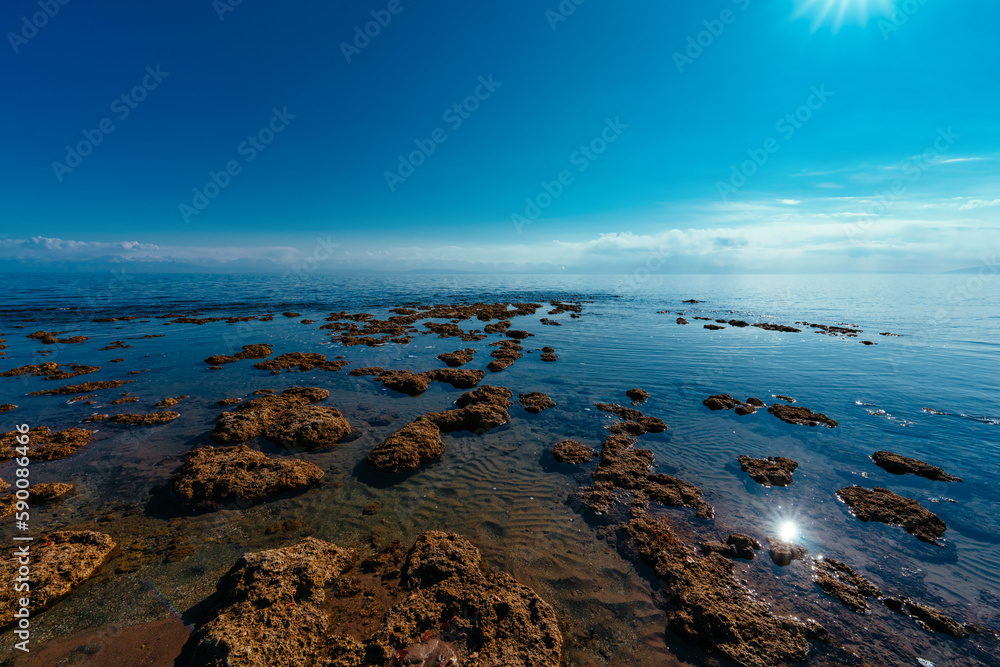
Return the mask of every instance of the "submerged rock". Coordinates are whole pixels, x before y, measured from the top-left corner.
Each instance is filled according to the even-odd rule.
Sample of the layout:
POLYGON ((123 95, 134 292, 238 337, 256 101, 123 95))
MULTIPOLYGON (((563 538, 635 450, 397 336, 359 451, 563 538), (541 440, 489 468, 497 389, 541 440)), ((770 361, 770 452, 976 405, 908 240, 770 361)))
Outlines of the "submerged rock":
POLYGON ((624 426, 617 428, 609 429, 613 432, 618 431, 620 435, 622 430, 630 434, 638 436, 647 433, 659 433, 668 429, 665 423, 659 418, 644 415, 641 411, 612 403, 596 403, 595 407, 600 410, 616 416, 623 420, 624 426))
POLYGON ((62 371, 60 369, 61 365, 54 362, 44 362, 43 364, 33 365, 27 365, 15 368, 0 374, 0 377, 37 376, 45 376, 45 380, 61 380, 95 372, 100 370, 100 366, 93 366, 74 364, 68 365, 68 370, 62 371))
POLYGON ((942 546, 937 540, 944 535, 947 526, 938 516, 921 506, 917 501, 900 496, 885 488, 877 487, 871 490, 858 486, 842 488, 836 493, 850 508, 853 514, 862 521, 876 521, 895 526, 901 526, 909 533, 923 541, 942 546))
POLYGON ((176 406, 182 400, 188 398, 187 396, 183 395, 178 397, 169 397, 160 401, 161 402, 156 403, 154 407, 161 408, 167 408, 176 406))
POLYGON ((809 638, 822 639, 828 636, 824 628, 814 621, 805 622, 776 616, 768 605, 733 576, 734 566, 732 562, 714 552, 702 557, 676 537, 668 522, 654 520, 643 512, 623 525, 624 533, 642 561, 652 568, 675 609, 669 613, 669 627, 682 638, 695 643, 708 652, 717 653, 744 667, 776 667, 786 661, 800 661, 805 659, 810 649, 809 638))
POLYGON ((742 470, 749 473, 753 480, 765 486, 787 486, 793 482, 792 474, 799 465, 796 461, 783 457, 769 457, 765 459, 756 459, 743 455, 738 458, 742 470))
POLYGON ((601 460, 593 474, 594 486, 582 490, 581 497, 585 504, 599 512, 607 512, 620 500, 616 491, 626 491, 647 500, 655 501, 671 507, 689 507, 695 509, 697 517, 708 519, 714 517, 714 508, 701 498, 701 491, 698 487, 666 474, 652 472, 654 457, 652 450, 634 448, 635 438, 612 434, 607 437, 602 447, 601 460))
MULTIPOLYGON (((30 608, 33 615, 38 613, 69 593, 90 577, 105 561, 116 545, 112 538, 108 535, 90 531, 61 531, 36 539, 30 548, 30 608)), ((24 592, 16 592, 13 585, 0 586, 0 627, 7 627, 15 623, 14 614, 20 609, 19 598, 26 596, 24 592)), ((19 566, 17 558, 2 560, 0 567, 4 582, 14 582, 19 566)))
POLYGON ((808 552, 805 548, 800 545, 785 541, 773 536, 768 536, 768 540, 770 547, 770 555, 771 559, 776 565, 784 567, 790 565, 792 561, 804 559, 808 552))
POLYGON ((87 336, 77 336, 66 338, 58 338, 57 335, 65 332, 55 332, 37 331, 26 336, 27 338, 37 340, 46 345, 59 344, 74 344, 81 343, 89 339, 87 336))
POLYGON ((769 413, 790 424, 805 425, 813 427, 817 425, 822 424, 830 428, 835 428, 838 424, 838 422, 821 413, 815 413, 807 408, 781 404, 773 404, 768 409, 769 413))
POLYGON ((924 628, 937 632, 948 634, 957 639, 966 638, 970 633, 976 631, 975 626, 960 623, 952 618, 933 608, 907 598, 886 597, 883 601, 887 607, 898 613, 909 616, 924 628))
POLYGON ((713 552, 729 558, 739 558, 749 560, 755 559, 755 551, 762 548, 760 543, 755 539, 747 535, 740 533, 730 534, 725 543, 716 541, 702 543, 701 547, 704 552, 709 553, 713 552))
MULTIPOLYGON (((70 455, 79 448, 88 444, 92 439, 94 431, 74 427, 53 433, 48 427, 42 426, 30 430, 28 434, 29 438, 30 458, 34 461, 44 461, 60 459, 70 455)), ((16 448, 21 446, 17 439, 22 434, 17 431, 11 431, 0 435, 0 462, 19 457, 16 448)))
MULTIPOLYGON (((60 498, 74 490, 73 484, 59 483, 42 483, 40 484, 33 484, 28 488, 29 494, 28 501, 30 506, 47 503, 60 498)), ((16 509, 17 498, 13 493, 0 498, 0 517, 5 517, 13 515, 16 509)), ((0 490, 7 488, 7 484, 0 479, 0 490)))
POLYGON ((853 611, 863 614, 870 613, 870 608, 866 598, 878 598, 882 595, 880 589, 867 579, 842 562, 834 559, 826 558, 814 561, 816 574, 814 579, 819 587, 827 594, 836 599, 853 611))
POLYGON ((555 406, 557 404, 548 396, 541 392, 532 392, 525 394, 519 394, 518 403, 529 413, 537 414, 544 410, 555 406))
POLYGON ((189 453, 182 468, 173 476, 171 484, 173 493, 189 501, 222 501, 239 499, 254 500, 311 486, 323 477, 323 471, 315 464, 295 459, 274 459, 244 445, 218 448, 209 446, 196 449, 189 453))
POLYGON ((376 446, 368 455, 366 460, 371 466, 380 471, 393 473, 413 471, 439 457, 444 451, 445 447, 441 439, 441 431, 432 420, 420 417, 389 436, 376 446))
POLYGON ((408 551, 397 544, 356 566, 353 551, 310 537, 293 546, 244 555, 218 583, 219 607, 201 628, 204 640, 195 653, 194 665, 254 667, 347 666, 404 664, 432 666, 474 664, 486 667, 558 667, 562 649, 562 637, 553 610, 533 592, 505 573, 484 569, 478 549, 462 536, 434 531, 422 534, 408 551), (327 591, 358 591, 368 601, 365 615, 382 619, 377 625, 360 623, 350 595, 328 598, 327 591))
POLYGON ((452 352, 439 354, 437 358, 445 362, 450 367, 458 367, 463 365, 472 361, 474 357, 475 350, 471 348, 468 348, 452 352))
POLYGON ((552 452, 555 459, 560 462, 574 464, 587 463, 599 453, 592 448, 572 440, 567 439, 556 443, 552 448, 552 452))
POLYGON ((906 457, 886 451, 879 451, 871 456, 874 463, 888 472, 898 475, 912 474, 936 481, 953 482, 961 482, 962 480, 947 473, 942 469, 920 460, 906 457))

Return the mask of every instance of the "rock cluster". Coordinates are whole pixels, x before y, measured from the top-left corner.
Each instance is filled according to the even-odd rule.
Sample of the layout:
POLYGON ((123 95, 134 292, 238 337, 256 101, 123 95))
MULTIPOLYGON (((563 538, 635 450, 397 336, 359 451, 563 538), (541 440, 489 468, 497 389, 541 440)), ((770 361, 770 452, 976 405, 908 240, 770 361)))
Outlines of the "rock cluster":
POLYGON ((552 446, 552 452, 555 459, 560 462, 574 464, 586 463, 593 459, 598 453, 592 448, 569 439, 565 439, 552 446))
POLYGON ((423 665, 473 664, 485 667, 557 667, 561 662, 562 638, 553 609, 532 591, 503 572, 487 571, 475 546, 460 535, 431 531, 422 534, 408 551, 397 543, 357 564, 353 551, 310 537, 293 546, 244 555, 218 583, 218 608, 200 630, 204 641, 196 651, 194 665, 206 667, 297 667, 302 665, 351 667, 398 664, 423 665), (365 616, 381 620, 367 623, 357 621, 365 616))

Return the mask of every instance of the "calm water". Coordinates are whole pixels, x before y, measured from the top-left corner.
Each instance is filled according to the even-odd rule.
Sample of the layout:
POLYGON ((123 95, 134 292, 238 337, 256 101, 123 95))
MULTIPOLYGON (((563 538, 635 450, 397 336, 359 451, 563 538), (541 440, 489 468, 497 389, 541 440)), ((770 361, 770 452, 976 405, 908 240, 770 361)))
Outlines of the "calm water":
MULTIPOLYGON (((33 466, 33 481, 71 481, 77 494, 32 515, 35 529, 99 528, 128 550, 175 539, 195 547, 186 559, 145 563, 135 572, 115 574, 115 560, 78 591, 37 618, 40 641, 97 628, 147 622, 202 601, 241 552, 292 543, 299 537, 266 535, 264 528, 288 519, 302 520, 306 532, 345 546, 368 548, 434 528, 461 532, 477 543, 493 566, 509 570, 551 603, 564 621, 570 665, 700 664, 700 656, 667 631, 655 582, 627 560, 567 500, 593 468, 557 465, 547 450, 567 436, 599 447, 608 419, 593 402, 627 402, 623 391, 640 386, 652 395, 642 411, 662 418, 671 429, 640 441, 654 451, 660 469, 699 486, 716 509, 715 522, 697 522, 689 510, 665 510, 691 539, 715 538, 737 530, 762 538, 790 520, 810 553, 839 558, 892 592, 911 596, 964 620, 1000 626, 1000 373, 1000 279, 969 276, 520 276, 430 275, 281 278, 237 276, 0 275, 0 330, 8 345, 0 370, 43 361, 100 365, 102 370, 79 380, 136 379, 124 388, 98 392, 97 405, 66 404, 66 397, 28 397, 27 392, 64 384, 29 378, 0 379, 0 401, 20 406, 3 417, 5 431, 20 422, 66 429, 93 412, 148 412, 165 396, 189 395, 176 409, 182 417, 159 428, 98 424, 97 440, 68 459, 33 466), (342 348, 317 328, 331 311, 385 314, 402 302, 586 300, 583 318, 556 316, 565 326, 541 326, 538 315, 514 319, 514 327, 534 332, 525 349, 554 346, 560 361, 542 364, 533 352, 484 382, 521 392, 545 391, 558 406, 534 416, 514 406, 511 423, 484 435, 445 435, 447 450, 439 461, 395 482, 371 473, 362 459, 377 442, 422 412, 447 409, 461 391, 436 382, 422 397, 408 398, 346 373, 353 366, 418 370, 441 367, 436 354, 469 346, 479 350, 469 368, 485 368, 494 337, 475 344, 422 335, 407 346, 342 348), (322 487, 241 511, 189 514, 151 502, 151 491, 168 480, 188 450, 207 443, 220 399, 298 385, 325 387, 355 431, 342 445, 304 455, 328 472, 322 487), (921 542, 899 529, 852 518, 833 492, 854 483, 885 486, 919 501, 948 523, 944 550, 921 542), (275 355, 294 351, 344 354, 352 365, 343 371, 271 375, 242 361, 211 372, 201 360, 249 343, 272 343, 275 355), (840 422, 838 429, 794 427, 763 412, 745 417, 705 409, 700 401, 716 392, 766 400, 784 393, 840 422), (694 316, 779 322, 851 323, 866 331, 858 340, 748 329, 705 330, 694 316), (95 325, 94 317, 161 314, 251 315, 298 310, 304 317, 242 324, 168 325, 161 319, 95 325), (739 471, 736 456, 790 456, 801 463, 790 488, 765 490, 739 471), (867 458, 879 448, 926 460, 965 480, 955 485, 885 473, 867 458), (23 336, 40 328, 90 336, 83 344, 43 346, 23 336), (126 389, 141 400, 118 408, 107 404, 126 389), (128 338, 129 349, 98 351, 111 341, 128 338), (385 509, 370 517, 360 510, 377 499, 385 509), (680 310, 692 325, 675 324, 680 310), (113 511, 113 521, 94 522, 113 511)), ((766 558, 759 558, 737 571, 781 612, 820 619, 849 651, 872 643, 867 631, 881 632, 889 664, 994 664, 991 657, 942 635, 929 634, 877 604, 872 617, 857 617, 821 593, 802 562, 779 570, 766 558)), ((0 465, 0 477, 11 479, 10 463, 0 465)))

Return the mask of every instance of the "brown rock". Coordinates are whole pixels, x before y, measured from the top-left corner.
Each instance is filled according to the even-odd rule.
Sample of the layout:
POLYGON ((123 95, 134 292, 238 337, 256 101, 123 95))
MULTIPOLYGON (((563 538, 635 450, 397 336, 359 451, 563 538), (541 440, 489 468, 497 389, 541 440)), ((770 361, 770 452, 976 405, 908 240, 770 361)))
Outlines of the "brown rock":
POLYGON ((0 413, 3 413, 11 411, 17 408, 17 406, 13 404, 0 404, 0 413))
POLYGON ((822 424, 830 428, 835 428, 839 423, 821 413, 815 413, 807 408, 781 404, 773 404, 768 409, 769 413, 790 424, 813 426, 822 424))
POLYGON ((356 377, 361 376, 374 375, 378 375, 386 371, 381 367, 364 367, 362 368, 355 368, 350 371, 349 374, 356 377))
POLYGON ((264 428, 264 436, 288 448, 309 450, 334 445, 352 432, 348 422, 336 408, 329 406, 305 405, 290 408, 279 415, 274 422, 264 428))
POLYGON ((801 330, 796 328, 784 325, 778 325, 770 323, 756 323, 751 325, 751 326, 771 331, 790 332, 801 332, 801 330))
POLYGON ((519 394, 518 403, 529 413, 537 414, 544 410, 555 406, 557 404, 548 396, 541 392, 532 392, 524 394, 519 394))
POLYGON ((722 326, 715 324, 706 324, 703 328, 710 330, 721 330, 727 328, 727 327, 722 326))
POLYGON ((632 435, 642 435, 646 433, 659 433, 668 429, 661 419, 644 415, 641 411, 616 404, 608 403, 596 403, 595 407, 618 417, 625 421, 625 425, 608 427, 610 431, 619 433, 623 430, 632 435))
MULTIPOLYGON (((42 426, 30 430, 28 434, 29 438, 30 458, 34 461, 56 460, 68 456, 91 441, 94 431, 74 427, 53 433, 48 427, 42 426)), ((17 431, 11 431, 0 435, 0 462, 19 457, 16 448, 22 446, 16 439, 22 434, 17 431)))
POLYGON ((574 464, 587 463, 599 453, 592 448, 572 440, 567 439, 556 443, 552 448, 552 452, 555 459, 560 462, 574 464))
POLYGON ((879 588, 841 561, 826 558, 815 560, 815 567, 816 575, 814 579, 823 591, 857 613, 866 614, 871 611, 866 598, 877 598, 881 596, 879 588))
POLYGON ((350 363, 344 360, 338 359, 328 361, 325 355, 316 353, 304 353, 297 352, 283 354, 272 359, 254 364, 254 368, 261 370, 278 371, 287 370, 287 372, 305 372, 315 370, 320 370, 334 372, 338 371, 350 363))
POLYGON ((968 624, 961 624, 952 618, 933 608, 907 598, 888 597, 883 600, 887 607, 898 613, 905 615, 923 624, 925 628, 938 632, 948 634, 957 639, 966 638, 973 627, 968 624))
POLYGON ((626 392, 626 396, 631 399, 633 405, 638 405, 647 401, 649 396, 648 392, 638 388, 627 390, 626 392))
POLYGON ((154 413, 144 415, 136 414, 120 414, 110 417, 109 421, 116 424, 143 425, 157 425, 166 423, 179 417, 179 413, 170 411, 159 411, 154 413))
POLYGON ((243 345, 242 351, 234 355, 215 355, 206 359, 205 363, 215 366, 231 363, 241 360, 248 359, 263 359, 271 355, 273 351, 270 345, 260 344, 243 345))
POLYGON ((686 325, 690 323, 687 320, 682 317, 678 317, 675 322, 680 325, 686 325))
POLYGON ((889 472, 897 475, 912 474, 936 481, 953 482, 961 482, 962 480, 947 473, 942 469, 920 460, 906 457, 886 451, 878 451, 871 457, 874 463, 889 472))
POLYGON ((60 364, 53 362, 47 362, 37 365, 28 365, 15 368, 0 374, 0 377, 35 376, 45 376, 45 380, 61 380, 95 372, 101 369, 97 366, 93 366, 74 364, 69 365, 67 371, 60 371, 60 364))
POLYGON ((229 399, 224 399, 217 401, 217 404, 221 406, 226 406, 238 404, 242 402, 242 398, 227 398, 229 399))
POLYGON ((792 474, 799 465, 796 461, 783 457, 769 457, 765 459, 754 459, 742 454, 738 459, 742 470, 749 473, 753 480, 767 487, 774 486, 787 486, 793 482, 792 474))
POLYGON ((161 408, 165 408, 172 407, 176 405, 182 400, 187 398, 186 394, 185 396, 173 397, 169 397, 158 402, 154 407, 161 408))
POLYGON ((869 490, 859 486, 842 488, 836 493, 850 508, 853 514, 862 521, 876 521, 896 526, 901 526, 909 533, 923 541, 942 546, 937 540, 944 535, 947 526, 939 517, 921 506, 917 501, 900 496, 887 489, 879 487, 869 490))
POLYGON ((432 420, 420 417, 392 434, 376 446, 366 459, 371 466, 380 471, 393 473, 413 471, 439 457, 444 451, 445 447, 441 439, 441 431, 432 420))
POLYGON ((734 566, 730 561, 714 553, 702 558, 689 546, 680 541, 666 521, 655 521, 643 512, 625 524, 623 530, 643 562, 653 568, 675 610, 669 613, 669 626, 682 638, 697 644, 709 652, 718 653, 744 667, 776 667, 786 661, 805 660, 810 648, 807 637, 822 638, 827 633, 818 625, 775 616, 768 605, 749 590, 733 576, 734 566))
POLYGON ((95 381, 74 385, 66 386, 52 390, 47 390, 32 392, 28 394, 33 396, 83 394, 102 389, 115 388, 134 382, 134 380, 111 380, 109 381, 95 381))
POLYGON ((772 561, 779 566, 789 566, 793 560, 802 560, 808 553, 804 547, 790 542, 785 541, 773 536, 768 536, 768 540, 770 547, 770 556, 772 561))
POLYGON ((730 535, 725 542, 705 542, 700 546, 705 553, 716 553, 729 558, 739 558, 749 560, 755 559, 755 550, 761 549, 760 543, 755 539, 747 535, 740 533, 736 533, 730 535))
POLYGON ((74 344, 81 343, 89 339, 87 336, 76 336, 68 338, 57 338, 56 335, 63 332, 55 332, 37 331, 26 336, 27 338, 37 340, 46 345, 59 344, 74 344))
MULTIPOLYGON (((28 502, 31 507, 53 501, 71 492, 74 488, 72 484, 58 483, 43 483, 39 484, 33 484, 28 488, 29 493, 28 502)), ((13 493, 0 498, 0 517, 12 516, 16 510, 17 498, 13 493)), ((7 488, 7 484, 0 479, 0 490, 7 488)))
POLYGON ((295 459, 273 459, 244 445, 218 448, 209 446, 196 449, 189 453, 183 466, 172 478, 172 492, 186 500, 209 501, 222 501, 240 499, 255 500, 313 485, 323 477, 323 471, 315 464, 295 459))
POLYGON ((462 536, 431 531, 420 536, 408 553, 397 543, 376 557, 366 558, 355 570, 353 552, 310 537, 292 547, 245 555, 217 584, 222 606, 202 628, 206 642, 197 650, 194 665, 257 667, 313 665, 346 666, 404 664, 419 665, 441 657, 455 664, 475 664, 487 667, 557 667, 561 655, 562 639, 553 610, 534 593, 503 572, 488 572, 481 564, 479 551, 462 536), (381 622, 366 624, 352 604, 364 576, 366 615, 381 618, 381 622), (338 592, 336 597, 327 597, 327 590, 338 592))
POLYGON ((620 500, 616 491, 631 491, 634 495, 674 507, 692 507, 699 518, 712 518, 715 510, 701 498, 701 491, 695 486, 669 475, 652 472, 654 457, 652 451, 634 448, 635 439, 626 435, 611 434, 603 443, 600 463, 592 475, 595 483, 592 487, 582 490, 581 497, 584 503, 599 512, 607 512, 620 500))
POLYGON ((455 352, 445 353, 438 355, 438 359, 442 360, 450 367, 458 367, 470 362, 473 360, 475 351, 471 348, 466 348, 468 349, 453 351, 455 352))
MULTIPOLYGON (((30 611, 35 615, 69 593, 90 577, 105 561, 116 545, 110 536, 92 531, 65 531, 52 533, 33 542, 31 548, 31 572, 30 611)), ((15 623, 14 614, 21 608, 18 602, 24 593, 15 591, 14 585, 0 586, 0 627, 7 627, 15 623)), ((16 558, 2 560, 0 570, 4 581, 13 582, 17 574, 19 564, 16 558)))
POLYGON ((224 444, 230 444, 248 441, 261 435, 268 435, 267 431, 287 412, 311 403, 315 403, 325 399, 330 394, 325 389, 294 387, 284 391, 279 395, 265 395, 245 402, 239 405, 235 412, 224 412, 216 418, 216 426, 210 436, 214 441, 224 444))

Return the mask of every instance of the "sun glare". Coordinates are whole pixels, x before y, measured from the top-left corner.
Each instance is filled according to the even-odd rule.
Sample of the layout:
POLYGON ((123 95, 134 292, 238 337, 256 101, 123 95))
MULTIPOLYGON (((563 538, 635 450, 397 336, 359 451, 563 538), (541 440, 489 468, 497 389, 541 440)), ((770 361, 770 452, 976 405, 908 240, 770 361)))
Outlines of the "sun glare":
POLYGON ((890 17, 894 14, 896 0, 796 0, 797 6, 793 15, 795 19, 806 17, 812 18, 812 31, 818 30, 822 25, 831 25, 834 32, 838 31, 846 24, 866 26, 871 18, 890 17))
POLYGON ((796 524, 790 521, 785 521, 780 526, 778 531, 780 539, 786 542, 790 542, 794 540, 798 537, 799 532, 796 524))

